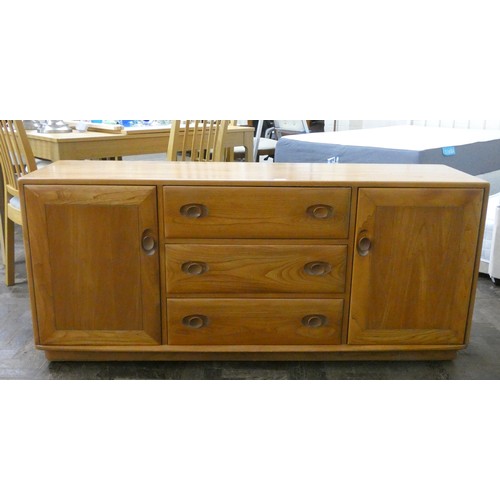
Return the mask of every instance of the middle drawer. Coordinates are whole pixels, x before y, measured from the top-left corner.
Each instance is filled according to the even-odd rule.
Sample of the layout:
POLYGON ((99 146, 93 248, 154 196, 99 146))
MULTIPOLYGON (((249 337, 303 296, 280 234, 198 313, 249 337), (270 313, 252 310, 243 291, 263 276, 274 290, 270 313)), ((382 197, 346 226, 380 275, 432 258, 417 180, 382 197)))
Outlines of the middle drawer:
POLYGON ((228 245, 206 244, 166 244, 166 281, 168 294, 237 293, 341 293, 345 292, 347 245, 228 245))

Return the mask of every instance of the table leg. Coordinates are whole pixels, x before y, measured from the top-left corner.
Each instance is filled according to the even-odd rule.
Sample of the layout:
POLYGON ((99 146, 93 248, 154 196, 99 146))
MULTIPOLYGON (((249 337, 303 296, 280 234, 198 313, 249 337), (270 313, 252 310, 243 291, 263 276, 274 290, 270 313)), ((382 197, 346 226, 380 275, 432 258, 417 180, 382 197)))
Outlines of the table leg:
POLYGON ((254 151, 254 143, 253 134, 247 133, 245 133, 244 136, 245 159, 246 162, 252 162, 257 160, 255 160, 254 151))
POLYGON ((234 149, 233 147, 229 147, 227 148, 226 149, 226 157, 225 161, 230 162, 236 161, 234 159, 234 149))

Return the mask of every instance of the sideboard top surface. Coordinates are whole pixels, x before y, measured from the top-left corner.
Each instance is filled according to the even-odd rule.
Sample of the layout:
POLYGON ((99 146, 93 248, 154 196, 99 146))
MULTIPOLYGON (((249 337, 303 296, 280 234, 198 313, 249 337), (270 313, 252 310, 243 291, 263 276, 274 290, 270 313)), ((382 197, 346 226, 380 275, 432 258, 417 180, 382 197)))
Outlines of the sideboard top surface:
POLYGON ((26 175, 19 181, 23 184, 77 183, 86 184, 108 184, 116 182, 122 184, 154 184, 158 183, 172 185, 305 185, 310 186, 323 185, 398 185, 409 187, 415 185, 442 186, 453 184, 463 187, 487 187, 488 183, 476 177, 444 165, 424 164, 330 164, 308 163, 257 163, 235 162, 213 163, 153 161, 126 161, 65 160, 57 161, 46 167, 26 175))

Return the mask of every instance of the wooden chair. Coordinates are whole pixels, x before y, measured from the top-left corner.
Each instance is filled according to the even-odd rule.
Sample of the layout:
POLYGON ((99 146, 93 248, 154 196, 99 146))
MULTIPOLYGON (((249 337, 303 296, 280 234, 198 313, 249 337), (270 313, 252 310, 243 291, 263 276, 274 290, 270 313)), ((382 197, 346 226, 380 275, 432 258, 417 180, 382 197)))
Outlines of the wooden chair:
POLYGON ((229 120, 186 120, 184 126, 179 119, 172 122, 167 153, 167 160, 172 161, 198 161, 211 162, 225 161, 227 152, 224 143, 227 130, 229 124, 229 120))
POLYGON ((310 131, 307 120, 274 120, 274 128, 273 132, 278 140, 284 135, 298 134, 309 133, 310 131))
MULTIPOLYGON (((254 140, 253 161, 258 163, 260 156, 270 157, 274 158, 274 156, 277 140, 270 138, 266 132, 266 137, 261 137, 263 128, 264 120, 258 120, 254 140)), ((234 147, 234 158, 241 161, 245 156, 245 149, 241 146, 234 147)), ((235 120, 233 124, 241 125, 241 123, 235 120)), ((248 119, 243 125, 248 125, 248 119)), ((254 121, 252 125, 256 125, 254 121)))
POLYGON ((0 160, 3 177, 3 211, 4 227, 1 232, 3 246, 5 269, 5 281, 7 286, 13 285, 15 281, 14 267, 15 263, 14 248, 14 224, 22 225, 20 201, 18 187, 18 179, 27 173, 37 169, 36 162, 22 122, 21 120, 0 120, 0 160))

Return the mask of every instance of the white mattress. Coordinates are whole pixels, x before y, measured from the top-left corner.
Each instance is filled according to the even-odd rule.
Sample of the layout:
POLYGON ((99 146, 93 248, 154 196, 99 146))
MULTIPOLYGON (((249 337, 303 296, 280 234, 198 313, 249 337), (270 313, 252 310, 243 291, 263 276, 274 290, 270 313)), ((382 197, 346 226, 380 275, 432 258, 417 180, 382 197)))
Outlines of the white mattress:
POLYGON ((334 132, 315 133, 285 136, 280 138, 276 146, 275 162, 301 162, 326 163, 330 157, 341 163, 442 163, 475 175, 500 169, 500 131, 492 130, 482 130, 460 129, 404 125, 397 126, 334 132))
POLYGON ((492 259, 492 251, 494 247, 494 239, 496 235, 496 229, 495 225, 498 217, 496 214, 500 206, 500 193, 498 193, 489 197, 485 226, 481 256, 481 265, 480 272, 488 272, 490 268, 490 263, 492 259))

